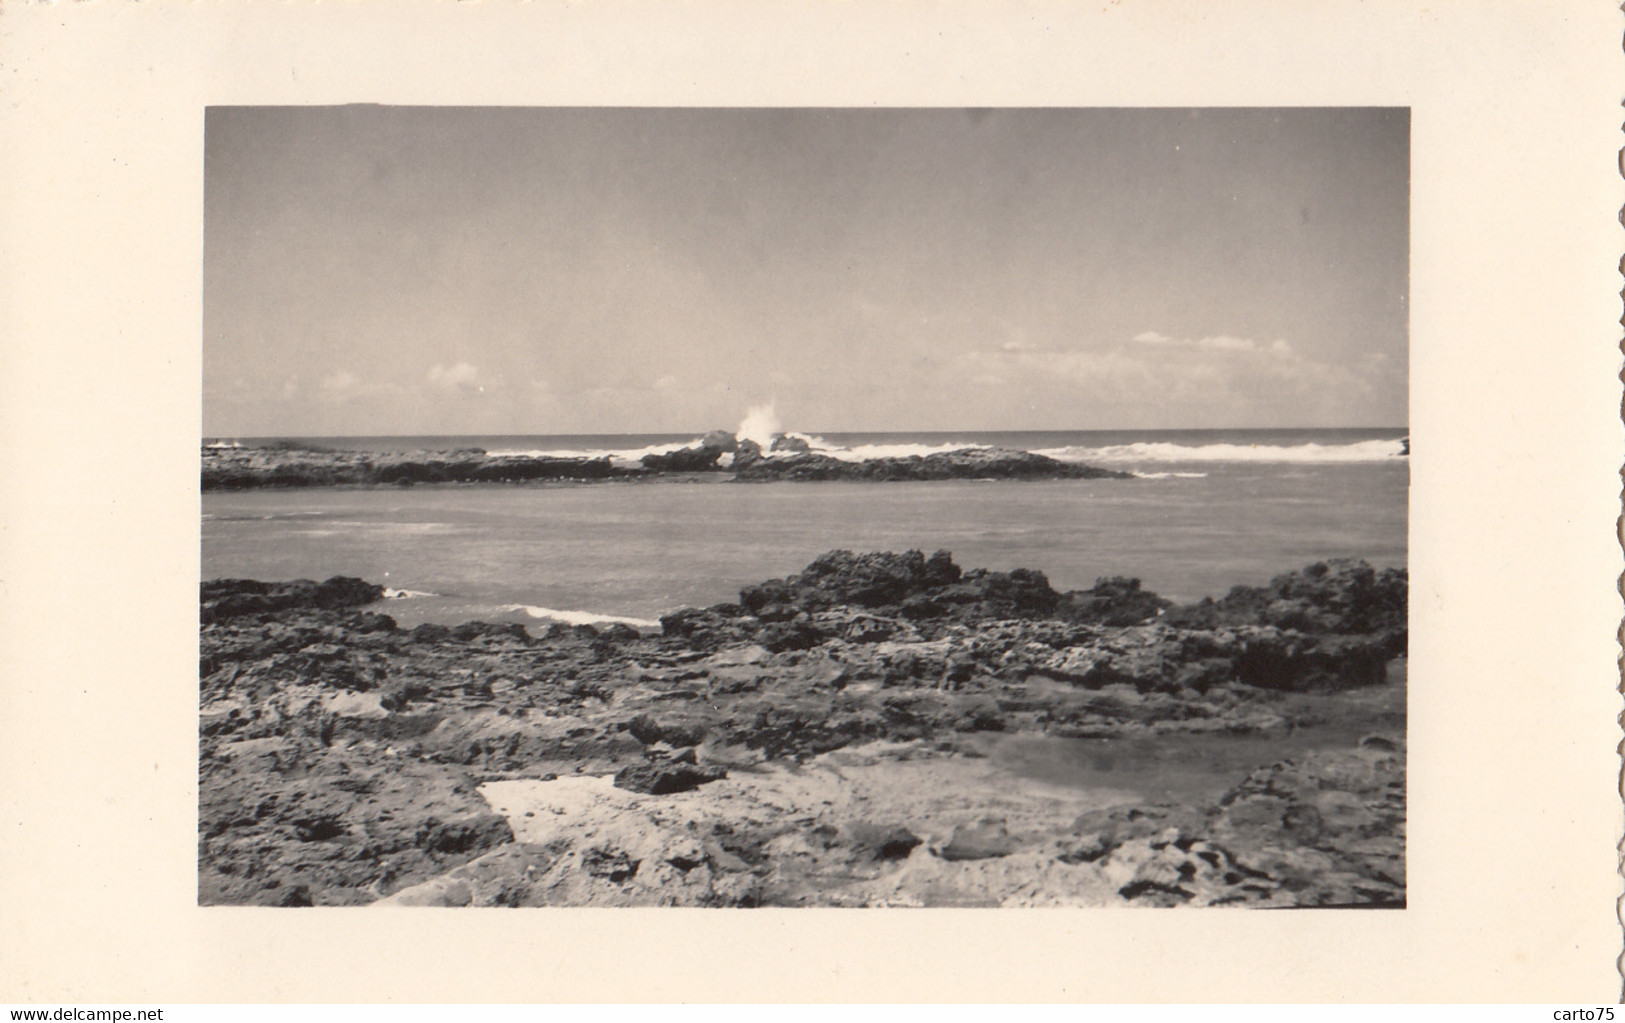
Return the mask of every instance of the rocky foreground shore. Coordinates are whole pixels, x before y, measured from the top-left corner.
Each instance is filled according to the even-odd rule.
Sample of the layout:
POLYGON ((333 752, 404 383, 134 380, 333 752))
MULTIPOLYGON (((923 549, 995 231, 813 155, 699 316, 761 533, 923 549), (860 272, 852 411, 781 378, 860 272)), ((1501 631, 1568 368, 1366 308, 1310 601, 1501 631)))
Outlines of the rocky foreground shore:
POLYGON ((791 577, 744 588, 738 602, 667 614, 656 636, 623 627, 554 626, 534 637, 520 625, 479 623, 400 630, 378 607, 383 588, 355 579, 284 583, 216 579, 201 586, 200 899, 204 904, 613 905, 1396 905, 1404 903, 1404 729, 1405 573, 1354 562, 1319 563, 1218 600, 1177 607, 1125 579, 1102 579, 1090 590, 1057 593, 1040 572, 964 571, 947 555, 834 552, 791 577), (1001 769, 990 743, 1076 739, 1181 743, 1303 734, 1331 721, 1355 728, 1351 738, 1260 763, 1207 803, 1153 802, 1135 792, 1031 782, 1001 769))
POLYGON ((1065 462, 1030 452, 993 448, 970 448, 933 454, 848 461, 810 451, 804 439, 779 435, 766 451, 754 441, 717 430, 688 448, 646 455, 633 464, 609 457, 560 457, 490 454, 479 448, 393 453, 331 450, 282 444, 266 447, 203 447, 200 488, 205 491, 279 487, 366 486, 448 483, 521 483, 655 478, 678 475, 719 474, 741 481, 886 481, 968 479, 1060 479, 1129 478, 1132 474, 1065 462))

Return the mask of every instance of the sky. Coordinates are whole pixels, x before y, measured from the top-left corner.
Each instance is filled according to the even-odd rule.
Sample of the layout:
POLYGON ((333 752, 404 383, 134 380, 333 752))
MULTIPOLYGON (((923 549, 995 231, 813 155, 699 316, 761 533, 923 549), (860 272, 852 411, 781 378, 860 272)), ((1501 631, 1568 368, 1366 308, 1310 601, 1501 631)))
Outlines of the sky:
POLYGON ((786 428, 816 432, 1403 426, 1407 422, 1409 115, 1406 109, 837 109, 432 108, 362 105, 338 107, 213 107, 206 111, 203 424, 206 436, 681 433, 736 426, 751 407, 770 403, 786 428))

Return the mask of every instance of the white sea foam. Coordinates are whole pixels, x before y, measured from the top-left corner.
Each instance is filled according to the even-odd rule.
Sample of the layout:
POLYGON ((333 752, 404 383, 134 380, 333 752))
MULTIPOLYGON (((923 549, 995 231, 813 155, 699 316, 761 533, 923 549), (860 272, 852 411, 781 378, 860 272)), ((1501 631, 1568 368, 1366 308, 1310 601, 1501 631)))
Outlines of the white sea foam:
POLYGON ((382 598, 391 600, 417 598, 426 598, 439 596, 431 592, 385 587, 382 598))
MULTIPOLYGON (((762 447, 761 458, 793 457, 798 451, 785 449, 771 450, 772 440, 779 436, 803 440, 813 453, 849 462, 860 462, 867 459, 924 456, 968 449, 986 449, 988 445, 969 442, 874 444, 845 447, 815 435, 793 432, 764 432, 764 426, 778 426, 770 419, 771 407, 756 408, 741 427, 737 437, 756 441, 762 447)), ((663 454, 699 447, 704 438, 696 437, 687 441, 667 443, 632 449, 509 449, 488 451, 490 457, 565 458, 608 458, 616 464, 638 465, 646 454, 663 454)), ((723 468, 731 465, 732 457, 725 456, 718 462, 723 468)))
POLYGON ((659 622, 632 617, 611 615, 578 610, 562 610, 530 605, 513 604, 502 607, 504 611, 522 611, 533 618, 551 620, 570 625, 591 625, 622 624, 641 629, 653 629, 661 627, 659 622))
POLYGON ((864 444, 849 448, 835 445, 818 437, 806 437, 813 452, 845 461, 858 462, 870 459, 919 457, 965 450, 985 450, 989 446, 982 444, 951 441, 938 444, 904 443, 896 444, 864 444))
POLYGON ((781 432, 782 428, 775 411, 775 403, 771 402, 765 405, 751 407, 735 433, 737 437, 754 441, 765 451, 770 445, 774 436, 781 432))
POLYGON ((1380 462, 1404 458, 1404 441, 1378 439, 1339 445, 1308 443, 1296 445, 1266 445, 1218 444, 1191 446, 1162 442, 1147 442, 1099 447, 1065 447, 1040 450, 1036 452, 1062 461, 1093 462, 1280 462, 1325 463, 1380 462))
MULTIPOLYGON (((1144 442, 1096 447, 1074 446, 1036 449, 1032 452, 1066 462, 1098 463, 1215 462, 1265 462, 1340 463, 1379 462, 1405 458, 1403 440, 1376 439, 1344 444, 1305 443, 1296 445, 1232 444, 1185 445, 1166 442, 1144 442)), ((812 453, 854 463, 870 459, 920 457, 964 450, 987 450, 990 445, 968 441, 949 441, 938 443, 872 443, 846 447, 816 435, 793 432, 780 433, 770 405, 753 408, 738 432, 739 438, 756 440, 761 446, 763 458, 789 457, 797 453, 791 450, 770 451, 772 439, 780 435, 805 441, 812 453)), ((520 449, 489 451, 490 456, 545 458, 607 458, 617 465, 638 466, 645 455, 664 454, 700 446, 703 438, 630 449, 520 449)), ((718 464, 726 468, 733 460, 724 457, 718 464)))
POLYGON ((650 454, 664 454, 699 445, 700 437, 690 441, 661 444, 632 449, 515 449, 493 450, 487 452, 488 457, 565 458, 609 458, 612 462, 625 463, 638 463, 643 456, 650 454))
POLYGON ((1209 474, 1202 472, 1143 472, 1134 474, 1137 478, 1146 479, 1181 478, 1204 478, 1209 474))

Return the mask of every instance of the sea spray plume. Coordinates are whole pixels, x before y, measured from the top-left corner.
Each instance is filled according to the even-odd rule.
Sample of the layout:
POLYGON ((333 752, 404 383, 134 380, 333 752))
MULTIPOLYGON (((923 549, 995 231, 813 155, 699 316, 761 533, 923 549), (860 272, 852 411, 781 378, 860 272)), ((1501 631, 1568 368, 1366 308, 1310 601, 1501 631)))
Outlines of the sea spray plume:
POLYGON ((751 440, 764 449, 769 448, 775 435, 782 432, 782 427, 775 411, 776 400, 767 404, 752 406, 736 431, 738 438, 751 440))

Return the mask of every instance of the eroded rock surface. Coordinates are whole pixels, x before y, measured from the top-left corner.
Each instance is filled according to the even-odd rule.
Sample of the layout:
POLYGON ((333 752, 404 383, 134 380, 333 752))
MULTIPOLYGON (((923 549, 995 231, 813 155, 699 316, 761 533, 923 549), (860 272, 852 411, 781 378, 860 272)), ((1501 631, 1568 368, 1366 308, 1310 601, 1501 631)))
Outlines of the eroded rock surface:
POLYGON ((667 614, 659 634, 558 627, 537 638, 518 625, 422 626, 409 632, 367 607, 382 589, 359 580, 205 583, 201 589, 200 897, 205 903, 523 905, 1391 905, 1403 901, 1404 699, 1388 676, 1404 646, 1404 573, 1353 563, 1321 563, 1217 600, 1178 608, 1124 579, 1103 579, 1091 590, 1057 593, 1040 572, 963 571, 948 554, 834 552, 793 576, 745 587, 738 602, 667 614), (1230 792, 1187 805, 1149 800, 1137 792, 1020 782, 986 752, 1002 736, 1187 743, 1205 736, 1270 737, 1344 720, 1370 725, 1371 739, 1320 749, 1303 747, 1238 779, 1230 792))

